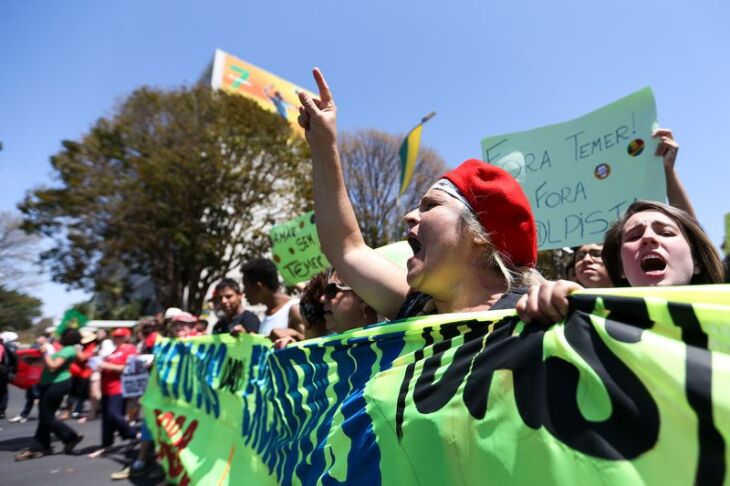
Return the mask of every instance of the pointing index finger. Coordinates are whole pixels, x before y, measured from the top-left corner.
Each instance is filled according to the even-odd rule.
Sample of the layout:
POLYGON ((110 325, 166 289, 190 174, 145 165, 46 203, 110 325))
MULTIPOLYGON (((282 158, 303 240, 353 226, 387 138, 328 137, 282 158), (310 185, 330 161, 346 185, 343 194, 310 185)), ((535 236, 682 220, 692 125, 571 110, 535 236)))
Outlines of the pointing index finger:
POLYGON ((313 68, 313 74, 319 90, 319 94, 321 102, 329 103, 333 101, 332 95, 328 85, 322 73, 318 67, 313 68))

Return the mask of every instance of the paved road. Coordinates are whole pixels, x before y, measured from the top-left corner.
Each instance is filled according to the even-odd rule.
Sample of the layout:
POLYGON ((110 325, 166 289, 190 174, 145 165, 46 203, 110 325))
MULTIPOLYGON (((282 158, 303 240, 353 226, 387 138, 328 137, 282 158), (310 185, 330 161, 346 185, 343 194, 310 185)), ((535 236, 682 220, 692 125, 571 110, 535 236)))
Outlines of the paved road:
POLYGON ((86 437, 77 447, 74 455, 66 455, 61 452, 62 444, 56 441, 53 445, 57 453, 40 458, 21 462, 14 462, 14 455, 18 450, 29 446, 37 425, 37 406, 33 409, 29 421, 24 424, 8 423, 7 419, 18 414, 24 402, 24 392, 13 386, 9 386, 10 394, 6 420, 0 420, 0 485, 9 485, 18 486, 27 484, 38 485, 69 486, 91 486, 107 484, 126 485, 130 484, 143 485, 166 484, 161 479, 135 478, 129 481, 111 481, 110 474, 123 468, 137 452, 126 452, 125 443, 117 439, 119 446, 112 454, 88 460, 87 454, 97 449, 101 442, 101 425, 100 420, 89 421, 78 425, 74 419, 67 423, 86 437))

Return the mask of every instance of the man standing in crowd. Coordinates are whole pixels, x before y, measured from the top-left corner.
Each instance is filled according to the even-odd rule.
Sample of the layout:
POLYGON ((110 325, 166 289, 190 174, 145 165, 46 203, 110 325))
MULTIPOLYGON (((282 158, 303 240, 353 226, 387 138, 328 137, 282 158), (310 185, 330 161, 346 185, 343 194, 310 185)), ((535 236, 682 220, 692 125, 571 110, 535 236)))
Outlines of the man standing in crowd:
POLYGON ((124 412, 124 398, 122 394, 121 376, 124 370, 128 357, 137 354, 136 347, 129 342, 131 331, 127 328, 118 328, 111 333, 115 350, 102 361, 98 367, 101 372, 101 386, 102 398, 101 402, 102 416, 102 443, 100 449, 90 454, 90 458, 96 457, 106 452, 114 443, 114 433, 118 432, 122 438, 127 440, 135 438, 136 434, 127 421, 124 412))
POLYGON ((229 278, 225 278, 215 287, 214 294, 214 302, 219 315, 219 319, 213 329, 212 334, 230 333, 234 335, 245 332, 254 333, 259 331, 260 322, 257 316, 249 311, 243 309, 242 301, 243 295, 237 282, 229 278))
POLYGON ((271 260, 264 258, 258 258, 244 264, 242 268, 244 291, 250 304, 262 304, 266 306, 265 316, 257 333, 268 336, 275 330, 290 330, 289 332, 299 335, 299 339, 303 339, 304 327, 299 308, 299 299, 293 298, 282 292, 275 264, 271 260))

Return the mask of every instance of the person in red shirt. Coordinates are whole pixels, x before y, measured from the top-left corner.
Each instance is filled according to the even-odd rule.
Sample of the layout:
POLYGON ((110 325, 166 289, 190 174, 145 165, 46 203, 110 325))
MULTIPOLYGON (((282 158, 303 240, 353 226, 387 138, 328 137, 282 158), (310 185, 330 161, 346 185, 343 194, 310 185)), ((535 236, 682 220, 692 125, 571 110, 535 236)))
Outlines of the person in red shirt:
POLYGON ((122 392, 121 376, 124 370, 128 357, 137 354, 136 346, 128 342, 132 332, 127 328, 118 328, 112 334, 112 339, 116 349, 100 363, 98 368, 101 373, 101 383, 102 399, 101 403, 102 415, 102 443, 100 449, 90 454, 91 458, 96 457, 106 452, 114 443, 114 433, 118 432, 123 439, 134 439, 137 435, 125 418, 124 411, 124 399, 122 392))
POLYGON ((93 370, 88 364, 88 360, 93 357, 97 348, 96 335, 94 332, 83 329, 81 331, 81 344, 83 347, 77 358, 70 366, 71 378, 71 393, 69 394, 67 404, 73 418, 79 419, 80 423, 86 420, 82 415, 85 401, 89 398, 90 380, 93 370))

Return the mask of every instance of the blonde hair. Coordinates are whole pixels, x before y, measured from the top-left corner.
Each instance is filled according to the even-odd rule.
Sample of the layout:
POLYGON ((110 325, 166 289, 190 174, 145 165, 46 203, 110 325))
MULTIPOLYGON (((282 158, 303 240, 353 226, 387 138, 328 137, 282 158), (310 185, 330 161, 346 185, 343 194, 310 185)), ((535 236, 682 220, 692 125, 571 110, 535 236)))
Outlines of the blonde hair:
POLYGON ((492 243, 490 237, 473 212, 469 208, 465 207, 462 213, 461 226, 470 236, 480 239, 486 243, 482 257, 482 263, 486 269, 502 276, 507 284, 507 291, 509 291, 514 287, 519 287, 539 284, 545 281, 541 274, 533 267, 523 266, 517 266, 512 263, 509 257, 500 253, 492 243))

